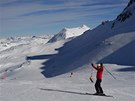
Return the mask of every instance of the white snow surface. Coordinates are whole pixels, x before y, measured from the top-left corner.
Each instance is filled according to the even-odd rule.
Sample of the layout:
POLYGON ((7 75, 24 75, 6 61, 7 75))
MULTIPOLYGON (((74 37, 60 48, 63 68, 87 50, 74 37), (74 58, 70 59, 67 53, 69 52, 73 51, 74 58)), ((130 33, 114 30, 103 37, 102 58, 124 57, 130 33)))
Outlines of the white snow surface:
POLYGON ((61 30, 58 34, 54 35, 55 36, 51 38, 48 42, 50 43, 62 40, 75 37, 82 35, 84 32, 90 29, 88 26, 84 25, 80 26, 82 27, 72 28, 65 28, 61 30))
POLYGON ((53 36, 49 35, 51 36, 47 35, 44 35, 46 36, 42 36, 38 37, 37 36, 27 37, 12 37, 5 39, 0 39, 0 51, 8 49, 12 47, 21 45, 36 44, 44 44, 49 40, 51 40, 49 39, 53 36))
POLYGON ((134 56, 135 48, 135 15, 133 14, 132 16, 123 22, 116 23, 115 27, 113 29, 111 28, 113 21, 109 22, 104 25, 100 25, 94 29, 87 31, 83 34, 74 39, 70 39, 70 38, 52 43, 45 43, 50 39, 33 37, 31 38, 20 38, 0 39, 0 101, 100 101, 98 100, 105 101, 134 101, 135 97, 135 54, 134 56), (95 83, 96 77, 96 71, 93 70, 90 64, 93 63, 98 63, 100 62, 104 63, 104 67, 117 79, 114 79, 105 69, 103 76, 102 86, 105 94, 114 96, 112 97, 107 97, 87 95, 79 94, 80 93, 95 93, 94 84, 89 81, 89 78, 92 72, 94 81, 95 83), (72 71, 73 75, 70 75, 72 71))
MULTIPOLYGON (((58 57, 54 55, 60 53, 57 49, 64 46, 64 43, 67 43, 71 41, 69 40, 62 40, 64 41, 60 41, 53 43, 43 44, 25 45, 17 46, 12 49, 12 48, 1 52, 0 55, 0 101, 55 101, 96 101, 100 100, 107 101, 126 101, 130 99, 130 101, 134 101, 135 97, 135 66, 125 66, 113 64, 107 64, 103 65, 118 79, 113 79, 111 75, 106 71, 104 71, 102 86, 105 94, 111 95, 114 97, 107 97, 78 94, 79 93, 91 93, 91 94, 95 93, 94 84, 89 81, 89 77, 92 71, 92 66, 91 68, 90 64, 85 64, 77 69, 72 70, 72 68, 68 67, 71 71, 55 77, 49 78, 44 76, 42 72, 42 71, 47 68, 44 63, 53 58, 58 57), (26 60, 26 56, 31 58, 27 59, 26 60), (73 74, 71 77, 71 72, 73 72, 73 74), (44 69, 41 68, 44 67, 44 69)), ((113 44, 118 41, 123 39, 124 40, 128 40, 123 44, 128 43, 130 43, 128 39, 132 39, 133 33, 125 33, 127 34, 122 34, 110 38, 101 44, 101 46, 113 44), (126 35, 128 34, 131 35, 131 36, 126 35), (123 37, 122 39, 120 38, 123 37)), ((109 51, 107 46, 107 50, 102 49, 104 50, 101 51, 107 51, 104 53, 108 54, 113 51, 113 50, 109 51)), ((95 83, 96 77, 96 72, 93 72, 93 77, 95 83)), ((55 66, 56 65, 55 61, 51 63, 51 64, 55 66)), ((114 46, 115 51, 118 47, 114 46)), ((65 68, 63 67, 65 70, 67 66, 65 64, 65 68)), ((62 68, 60 72, 64 72, 62 68)), ((64 62, 61 59, 61 63, 64 62)), ((76 59, 74 57, 74 56, 72 58, 76 59)), ((133 53, 128 53, 131 54, 133 53)))

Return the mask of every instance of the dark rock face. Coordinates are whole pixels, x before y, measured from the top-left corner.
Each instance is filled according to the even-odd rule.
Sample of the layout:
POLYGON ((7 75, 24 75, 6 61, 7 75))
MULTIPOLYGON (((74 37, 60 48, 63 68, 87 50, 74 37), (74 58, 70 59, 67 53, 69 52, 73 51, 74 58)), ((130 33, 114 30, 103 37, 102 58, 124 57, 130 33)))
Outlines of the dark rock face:
POLYGON ((127 11, 121 14, 117 17, 117 21, 123 22, 131 16, 132 16, 132 13, 129 11, 127 11))
POLYGON ((128 7, 134 3, 135 1, 135 0, 130 0, 130 1, 127 6, 128 7))
POLYGON ((115 27, 116 22, 124 22, 125 21, 133 15, 133 10, 134 12, 135 8, 133 4, 135 3, 135 0, 130 0, 128 4, 121 14, 119 14, 114 22, 113 21, 112 28, 115 27))

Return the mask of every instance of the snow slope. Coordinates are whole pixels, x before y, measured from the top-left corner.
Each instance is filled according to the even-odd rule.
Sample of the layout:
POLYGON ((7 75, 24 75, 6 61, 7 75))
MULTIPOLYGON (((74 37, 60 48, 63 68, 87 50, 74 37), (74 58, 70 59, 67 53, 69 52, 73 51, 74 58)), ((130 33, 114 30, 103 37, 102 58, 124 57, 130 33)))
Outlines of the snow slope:
POLYGON ((0 71, 2 71, 6 70, 11 67, 15 68, 15 70, 17 65, 17 68, 19 64, 19 66, 25 63, 27 64, 26 60, 26 56, 34 53, 38 51, 40 52, 39 49, 42 45, 46 44, 46 42, 51 38, 48 36, 38 37, 34 36, 32 37, 27 37, 13 38, 13 37, 6 39, 1 39, 0 42, 0 71))
MULTIPOLYGON (((10 39, 11 41, 6 40, 1 42, 0 59, 0 101, 62 101, 100 101, 98 100, 107 101, 128 101, 126 100, 134 101, 135 97, 135 58, 134 54, 135 48, 135 22, 134 20, 135 16, 133 11, 131 16, 123 22, 116 22, 112 28, 113 23, 117 20, 105 23, 104 25, 100 25, 94 29, 88 31, 74 39, 70 39, 62 40, 52 43, 46 43, 49 39, 35 38, 28 38, 28 41, 23 39, 15 41, 17 39, 10 39), (95 73, 90 65, 91 62, 103 62, 105 67, 114 75, 116 79, 112 78, 112 76, 106 71, 104 71, 102 86, 104 91, 106 94, 114 96, 113 98, 110 98, 98 96, 94 96, 79 94, 88 92, 93 94, 95 93, 94 84, 89 81, 89 77, 92 71, 93 73, 93 77, 95 82, 95 73), (5 44, 8 47, 4 47, 5 44), (70 75, 72 71, 73 75, 70 75)), ((131 6, 135 3, 132 3, 128 6, 131 6)), ((134 6, 130 8, 134 10, 134 6)))
POLYGON ((0 97, 1 101, 50 101, 96 101, 100 100, 105 101, 128 101, 126 100, 134 101, 135 97, 135 85, 134 87, 135 81, 134 79, 135 77, 133 69, 134 67, 115 65, 106 64, 105 67, 107 67, 111 73, 113 73, 117 79, 115 81, 105 70, 104 75, 103 83, 102 85, 105 93, 114 96, 114 98, 110 98, 87 95, 79 94, 80 93, 87 93, 85 92, 93 93, 95 92, 94 88, 94 84, 89 81, 88 78, 90 74, 90 72, 89 68, 83 69, 84 70, 74 71, 73 77, 70 77, 70 73, 65 74, 54 78, 47 79, 43 77, 39 73, 39 69, 37 72, 36 65, 33 64, 33 65, 22 68, 26 70, 33 71, 28 74, 27 76, 28 73, 24 73, 27 74, 22 76, 18 75, 16 79, 11 76, 11 77, 4 80, 0 81, 1 92, 0 97), (34 76, 33 79, 29 78, 30 77, 31 77, 34 76), (130 71, 129 67, 130 68, 132 69, 130 71), (27 78, 25 77, 28 76, 27 78))
POLYGON ((54 42, 61 40, 64 40, 65 39, 74 37, 79 36, 85 32, 86 31, 90 29, 90 28, 85 25, 81 26, 83 27, 71 28, 65 28, 61 30, 58 34, 54 35, 54 37, 53 37, 48 41, 49 43, 54 42))

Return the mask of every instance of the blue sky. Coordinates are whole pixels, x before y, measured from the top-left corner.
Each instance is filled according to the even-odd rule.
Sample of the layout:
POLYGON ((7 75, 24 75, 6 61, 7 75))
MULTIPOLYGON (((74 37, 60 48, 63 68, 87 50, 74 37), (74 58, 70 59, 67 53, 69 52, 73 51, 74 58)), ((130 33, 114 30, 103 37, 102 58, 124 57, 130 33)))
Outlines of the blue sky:
POLYGON ((115 19, 118 14, 122 11, 127 4, 129 0, 0 0, 0 39, 1 37, 20 36, 25 36, 50 34, 54 34, 58 33, 61 29, 67 27, 71 28, 74 27, 78 27, 84 24, 92 28, 96 27, 98 25, 103 21, 107 20, 111 20, 115 19))

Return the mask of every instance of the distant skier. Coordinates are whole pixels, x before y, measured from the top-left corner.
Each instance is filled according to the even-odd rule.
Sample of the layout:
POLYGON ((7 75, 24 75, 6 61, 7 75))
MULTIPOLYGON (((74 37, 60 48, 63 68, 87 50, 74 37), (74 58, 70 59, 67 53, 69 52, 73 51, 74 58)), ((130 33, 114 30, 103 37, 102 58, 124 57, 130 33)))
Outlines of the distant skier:
POLYGON ((93 63, 91 64, 93 68, 97 70, 97 74, 96 78, 97 78, 95 85, 96 92, 95 95, 105 95, 101 86, 102 79, 102 75, 104 70, 103 64, 102 63, 98 64, 97 63, 97 68, 93 63))
POLYGON ((70 74, 70 77, 72 77, 73 73, 72 71, 70 74))

